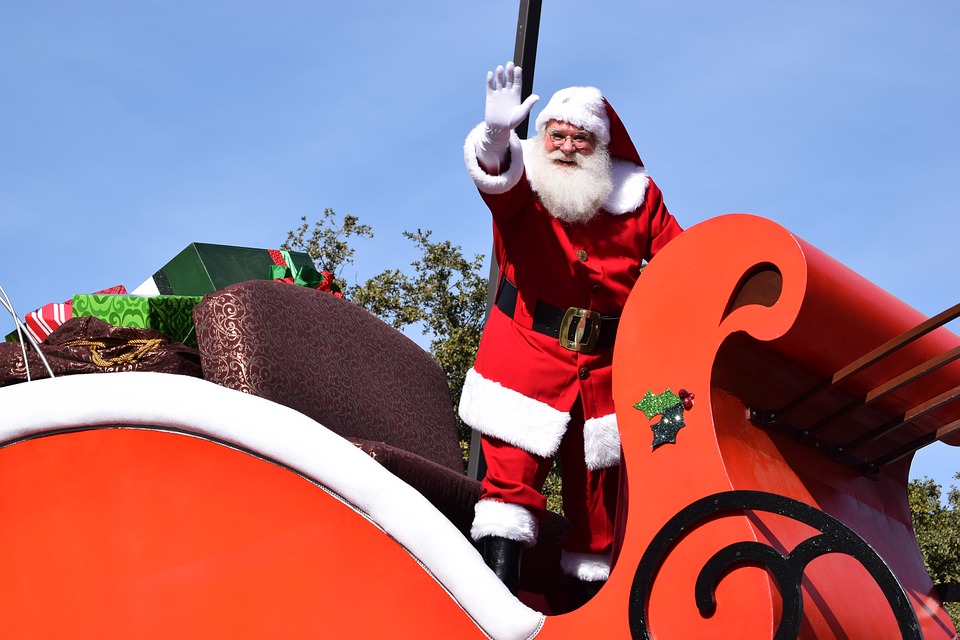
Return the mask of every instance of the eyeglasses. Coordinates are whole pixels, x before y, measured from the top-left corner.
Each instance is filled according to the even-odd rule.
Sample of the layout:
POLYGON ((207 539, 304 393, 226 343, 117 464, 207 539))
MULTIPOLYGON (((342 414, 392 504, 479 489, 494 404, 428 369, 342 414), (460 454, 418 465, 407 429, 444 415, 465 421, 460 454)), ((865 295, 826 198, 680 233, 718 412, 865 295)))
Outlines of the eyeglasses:
POLYGON ((571 135, 565 135, 558 131, 550 131, 548 136, 552 143, 556 148, 560 148, 568 138, 575 148, 579 150, 584 148, 591 144, 593 140, 592 134, 585 131, 581 131, 571 135))

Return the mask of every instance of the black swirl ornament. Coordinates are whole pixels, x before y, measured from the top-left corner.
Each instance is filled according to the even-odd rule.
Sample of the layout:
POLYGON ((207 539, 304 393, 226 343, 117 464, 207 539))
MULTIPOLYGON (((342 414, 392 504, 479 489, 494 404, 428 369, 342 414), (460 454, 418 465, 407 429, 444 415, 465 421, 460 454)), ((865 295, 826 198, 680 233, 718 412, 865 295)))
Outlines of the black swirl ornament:
POLYGON ((694 596, 700 614, 706 619, 716 611, 715 590, 722 578, 740 566, 763 567, 773 578, 782 596, 782 615, 773 640, 785 640, 798 637, 803 617, 802 579, 805 570, 811 561, 826 554, 837 553, 853 557, 867 570, 880 588, 894 613, 902 638, 912 640, 921 640, 922 636, 916 615, 900 583, 885 562, 867 542, 837 519, 804 503, 779 495, 756 491, 730 491, 707 496, 682 509, 661 528, 642 557, 633 579, 628 612, 631 637, 636 640, 652 638, 649 628, 649 600, 654 582, 668 554, 687 534, 705 523, 735 512, 758 511, 778 514, 805 524, 821 532, 799 544, 786 555, 769 545, 751 541, 731 544, 714 554, 701 570, 696 583, 694 596))

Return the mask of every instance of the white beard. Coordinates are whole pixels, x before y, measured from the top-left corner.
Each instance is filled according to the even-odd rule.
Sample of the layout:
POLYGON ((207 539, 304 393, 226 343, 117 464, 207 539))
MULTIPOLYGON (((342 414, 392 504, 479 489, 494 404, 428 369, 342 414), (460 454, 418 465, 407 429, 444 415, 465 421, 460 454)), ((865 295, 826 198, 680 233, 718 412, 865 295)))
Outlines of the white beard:
POLYGON ((541 133, 532 146, 532 153, 528 151, 525 161, 530 184, 549 213, 559 220, 573 224, 585 224, 595 217, 605 201, 613 191, 612 163, 608 148, 598 145, 592 154, 585 156, 578 153, 566 156, 558 149, 551 152, 545 151, 541 133), (556 161, 562 159, 575 160, 568 165, 556 161))

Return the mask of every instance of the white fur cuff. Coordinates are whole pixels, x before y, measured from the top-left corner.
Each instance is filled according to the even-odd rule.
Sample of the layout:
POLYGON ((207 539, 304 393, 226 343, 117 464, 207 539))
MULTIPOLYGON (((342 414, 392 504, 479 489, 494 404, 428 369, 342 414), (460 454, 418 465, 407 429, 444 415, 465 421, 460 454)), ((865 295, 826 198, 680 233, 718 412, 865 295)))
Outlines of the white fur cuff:
POLYGON ((483 377, 474 369, 470 369, 466 376, 459 407, 459 413, 464 422, 482 434, 496 438, 541 457, 552 457, 557 451, 570 419, 568 414, 483 377))
POLYGON ((478 502, 475 507, 475 516, 471 530, 471 536, 476 542, 484 537, 495 536, 522 542, 528 547, 532 547, 536 543, 538 536, 538 523, 530 511, 519 505, 485 499, 478 502))
POLYGON ((592 554, 578 553, 562 550, 561 567, 564 573, 586 582, 606 581, 609 577, 611 561, 609 554, 592 554))
POLYGON ((481 123, 468 134, 464 146, 464 159, 470 176, 480 191, 489 194, 501 194, 508 191, 518 184, 523 174, 523 154, 519 138, 515 133, 511 133, 509 142, 510 164, 506 172, 495 176, 489 174, 481 167, 477 158, 477 142, 483 131, 484 123, 481 123))
POLYGON ((584 454, 586 466, 591 470, 597 470, 617 466, 620 461, 621 453, 617 419, 615 413, 596 418, 592 418, 585 421, 584 428, 584 454))

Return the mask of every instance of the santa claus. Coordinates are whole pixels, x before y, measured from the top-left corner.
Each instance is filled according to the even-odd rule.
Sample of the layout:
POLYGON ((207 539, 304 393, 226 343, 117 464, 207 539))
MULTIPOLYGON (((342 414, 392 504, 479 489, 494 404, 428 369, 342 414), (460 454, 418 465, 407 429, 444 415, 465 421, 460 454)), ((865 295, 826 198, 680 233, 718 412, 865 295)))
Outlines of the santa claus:
POLYGON ((487 75, 485 120, 466 137, 465 158, 469 173, 493 216, 494 250, 500 270, 494 308, 486 325, 474 367, 467 375, 459 411, 464 421, 480 433, 487 469, 471 532, 492 569, 516 593, 522 548, 536 544, 539 523, 546 515, 546 501, 540 491, 555 458, 559 456, 563 485, 563 508, 573 527, 562 542, 562 569, 585 583, 601 584, 609 575, 620 455, 619 437, 611 390, 612 357, 619 316, 644 262, 682 231, 664 205, 659 188, 651 181, 620 119, 596 87, 572 87, 557 92, 536 119, 536 136, 522 142, 513 131, 530 113, 537 96, 521 101, 522 70, 510 62, 487 75))

